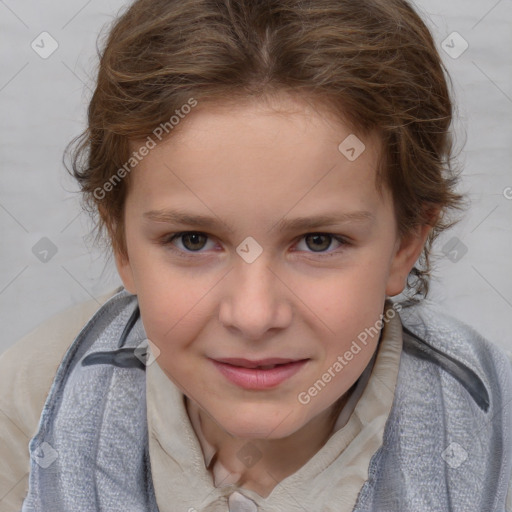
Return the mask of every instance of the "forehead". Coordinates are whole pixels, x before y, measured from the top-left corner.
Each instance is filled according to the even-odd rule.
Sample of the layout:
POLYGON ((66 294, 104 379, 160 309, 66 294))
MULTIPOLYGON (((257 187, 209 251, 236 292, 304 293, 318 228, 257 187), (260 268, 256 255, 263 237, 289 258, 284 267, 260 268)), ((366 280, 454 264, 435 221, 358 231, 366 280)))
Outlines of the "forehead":
MULTIPOLYGON (((327 110, 296 98, 284 96, 271 100, 199 104, 181 120, 177 130, 156 145, 138 164, 131 177, 130 195, 140 207, 153 209, 162 208, 171 202, 193 202, 204 209, 207 204, 247 213, 272 211, 278 207, 281 212, 294 208, 301 209, 329 205, 333 207, 342 203, 352 209, 370 205, 378 199, 376 176, 381 147, 379 138, 374 134, 362 137, 355 134, 350 127, 327 110)), ((132 143, 132 150, 137 151, 138 143, 132 143)))
POLYGON ((261 144, 270 150, 275 148, 276 144, 284 145, 283 152, 290 146, 300 146, 302 150, 324 150, 329 147, 337 148, 340 142, 350 135, 357 136, 366 143, 375 147, 370 149, 380 149, 380 141, 376 134, 357 134, 353 128, 335 112, 333 107, 307 96, 292 95, 282 92, 260 98, 247 98, 218 101, 212 100, 198 103, 196 107, 186 115, 182 116, 170 135, 164 142, 163 147, 167 141, 170 146, 191 145, 196 149, 201 140, 216 139, 215 143, 221 147, 234 145, 242 141, 245 135, 248 139, 244 147, 249 147, 250 143, 261 144), (302 145, 307 139, 308 145, 302 145), (235 132, 238 138, 232 137, 235 132))

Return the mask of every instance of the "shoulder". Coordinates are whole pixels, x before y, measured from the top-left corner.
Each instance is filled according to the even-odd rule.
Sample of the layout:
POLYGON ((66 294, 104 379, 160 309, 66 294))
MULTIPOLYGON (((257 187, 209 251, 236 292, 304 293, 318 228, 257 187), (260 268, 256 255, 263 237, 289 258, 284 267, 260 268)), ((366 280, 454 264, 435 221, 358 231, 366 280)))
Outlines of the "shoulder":
POLYGON ((415 337, 416 341, 432 353, 441 355, 445 365, 453 369, 466 367, 466 373, 473 372, 489 390, 496 386, 508 388, 512 385, 512 355, 488 340, 472 327, 461 321, 443 312, 431 304, 422 304, 417 306, 402 309, 400 315, 404 328, 405 338, 415 337))
POLYGON ((404 350, 417 359, 428 360, 443 373, 449 374, 460 384, 459 390, 470 394, 476 404, 491 417, 486 420, 486 425, 492 425, 499 433, 493 440, 498 444, 502 444, 503 465, 506 482, 504 491, 506 496, 506 512, 512 512, 512 472, 508 461, 512 455, 512 353, 506 351, 489 341, 473 328, 461 321, 448 315, 431 305, 419 305, 409 308, 402 309, 400 314, 404 329, 404 350))
POLYGON ((80 331, 96 311, 111 297, 120 290, 117 288, 96 300, 92 299, 71 307, 55 315, 37 327, 0 355, 0 403, 4 412, 8 409, 14 412, 14 419, 27 434, 32 435, 37 425, 43 405, 58 367, 65 353, 80 331))
POLYGON ((116 288, 96 300, 92 299, 69 308, 55 315, 37 327, 14 344, 0 355, 0 430, 2 442, 2 456, 0 460, 0 486, 3 498, 0 497, 1 510, 19 510, 28 484, 29 460, 28 443, 37 430, 41 413, 59 365, 67 350, 81 330, 102 305, 123 288, 116 288))

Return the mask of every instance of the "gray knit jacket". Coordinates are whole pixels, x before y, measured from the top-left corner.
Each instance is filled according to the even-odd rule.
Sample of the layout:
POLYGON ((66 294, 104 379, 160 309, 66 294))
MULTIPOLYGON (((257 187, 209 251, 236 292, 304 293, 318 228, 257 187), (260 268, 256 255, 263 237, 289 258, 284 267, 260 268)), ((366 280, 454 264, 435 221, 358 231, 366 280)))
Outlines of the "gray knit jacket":
MULTIPOLYGON (((512 470, 512 367, 504 353, 467 326, 451 318, 421 307, 402 309, 403 347, 393 405, 385 427, 383 443, 371 459, 368 479, 360 491, 354 512, 512 512, 510 486, 512 470)), ((123 290, 103 305, 82 330, 68 350, 58 369, 40 419, 38 431, 30 442, 31 464, 29 490, 21 512, 158 512, 149 459, 146 408, 144 354, 140 354, 140 342, 145 338, 136 297, 123 290)), ((336 506, 326 493, 315 512, 336 511, 336 506)), ((166 511, 188 512, 177 504, 166 504, 166 511)))

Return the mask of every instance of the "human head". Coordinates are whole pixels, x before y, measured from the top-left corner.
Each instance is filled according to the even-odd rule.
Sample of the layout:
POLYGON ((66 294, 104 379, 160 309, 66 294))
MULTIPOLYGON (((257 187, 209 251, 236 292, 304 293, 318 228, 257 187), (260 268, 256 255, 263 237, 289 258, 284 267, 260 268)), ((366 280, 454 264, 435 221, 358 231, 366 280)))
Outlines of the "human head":
POLYGON ((307 2, 218 2, 194 0, 175 2, 138 0, 112 27, 101 59, 98 81, 89 109, 89 126, 75 155, 75 171, 87 202, 100 213, 100 225, 108 231, 126 289, 137 294, 147 334, 161 349, 159 363, 171 379, 204 406, 221 425, 228 426, 230 411, 222 406, 224 397, 241 414, 231 426, 233 435, 250 437, 277 422, 273 436, 286 436, 321 413, 353 384, 368 362, 378 339, 375 335, 341 380, 306 407, 292 403, 292 388, 261 395, 236 392, 218 380, 205 358, 266 354, 308 358, 313 362, 301 385, 312 382, 330 365, 337 350, 343 354, 359 332, 377 322, 386 296, 398 295, 424 245, 424 266, 410 272, 417 280, 410 289, 420 294, 426 292, 429 242, 445 227, 445 212, 459 203, 450 166, 452 105, 440 60, 428 29, 406 2, 369 0, 362 2, 318 0, 307 2), (352 260, 352 273, 309 269, 278 285, 278 273, 270 286, 268 270, 262 269, 258 279, 250 274, 279 249, 265 234, 264 224, 279 218, 279 198, 289 182, 294 196, 311 189, 320 170, 313 157, 315 150, 322 165, 335 158, 344 170, 320 199, 339 189, 340 202, 354 211, 357 203, 373 208, 372 236, 366 235, 365 255, 352 260), (165 258, 162 248, 141 239, 139 220, 147 205, 175 201, 180 186, 184 197, 209 197, 206 208, 215 202, 214 215, 238 222, 268 250, 249 272, 239 258, 233 266, 235 276, 252 282, 251 294, 261 302, 235 301, 236 283, 220 278, 221 258, 187 269, 165 258), (353 134, 368 147, 353 163, 341 155, 335 146, 353 134), (231 160, 214 152, 225 140, 240 143, 231 160), (297 179, 293 183, 285 157, 293 151, 305 158, 297 160, 297 179), (239 168, 243 183, 233 173, 232 194, 227 169, 219 167, 219 161, 239 168), (306 297, 316 306, 309 315, 299 301, 306 297), (400 252, 396 241, 420 240, 400 252), (334 327, 329 333, 319 324, 324 315, 334 327), (281 146, 273 147, 266 130, 270 129, 281 146), (249 151, 245 165, 239 157, 240 147, 249 151), (193 283, 209 298, 201 302, 193 283), (283 404, 292 411, 285 423, 283 404), (254 204, 255 197, 264 200, 260 210, 254 204), (216 172, 200 174, 209 164, 216 172), (265 198, 274 177, 278 183, 265 198), (197 150, 203 136, 204 152, 197 150), (243 118, 253 123, 244 129, 243 118), (294 285, 302 291, 294 298, 294 285), (253 139, 246 136, 257 126, 253 139), (254 179, 255 190, 246 189, 254 179))

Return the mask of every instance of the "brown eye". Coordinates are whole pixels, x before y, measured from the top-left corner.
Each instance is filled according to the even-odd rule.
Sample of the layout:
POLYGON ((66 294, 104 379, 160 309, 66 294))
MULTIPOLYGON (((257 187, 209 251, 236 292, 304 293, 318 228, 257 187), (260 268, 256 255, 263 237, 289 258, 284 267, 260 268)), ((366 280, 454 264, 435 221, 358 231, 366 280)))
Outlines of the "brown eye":
POLYGON ((343 236, 326 233, 310 233, 301 236, 300 242, 296 246, 296 250, 303 253, 307 256, 313 254, 318 257, 322 257, 338 256, 346 249, 352 245, 349 239, 343 236))
POLYGON ((185 233, 178 236, 181 238, 183 245, 186 249, 192 251, 196 251, 201 249, 205 246, 207 237, 200 233, 185 233))
MULTIPOLYGON (((207 244, 209 240, 209 236, 200 232, 181 232, 163 237, 159 242, 159 244, 171 250, 177 254, 185 256, 198 254, 202 254, 206 251, 201 251, 207 244)), ((209 242, 214 245, 213 241, 209 242)))
POLYGON ((333 238, 331 235, 319 234, 311 234, 305 236, 306 243, 309 248, 314 251, 318 251, 320 252, 328 249, 331 244, 333 238))

